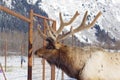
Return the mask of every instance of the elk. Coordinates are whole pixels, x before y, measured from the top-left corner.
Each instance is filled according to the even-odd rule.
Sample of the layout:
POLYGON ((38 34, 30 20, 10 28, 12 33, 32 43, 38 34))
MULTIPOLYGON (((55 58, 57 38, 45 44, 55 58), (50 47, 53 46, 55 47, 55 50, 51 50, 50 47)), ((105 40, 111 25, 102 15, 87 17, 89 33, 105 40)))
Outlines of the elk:
MULTIPOLYGON (((74 47, 68 46, 64 44, 60 43, 60 41, 64 39, 73 34, 81 31, 92 27, 95 23, 99 17, 99 16, 103 13, 99 12, 94 19, 90 24, 86 24, 87 16, 88 11, 86 11, 82 21, 80 25, 76 28, 74 29, 71 27, 70 31, 62 35, 60 34, 65 26, 70 25, 76 18, 79 14, 77 10, 76 12, 73 17, 72 17, 70 21, 66 22, 64 22, 62 17, 61 13, 59 14, 60 20, 60 26, 57 31, 53 30, 53 28, 49 26, 47 21, 45 21, 47 28, 47 33, 48 31, 49 35, 44 34, 38 27, 38 31, 41 37, 48 42, 46 46, 43 47, 36 50, 34 54, 41 58, 47 59, 46 60, 50 65, 54 65, 62 70, 69 76, 78 80, 120 80, 120 53, 114 53, 108 52, 101 48, 93 46, 83 47, 74 47)), ((39 26, 40 28, 40 25, 39 26)))

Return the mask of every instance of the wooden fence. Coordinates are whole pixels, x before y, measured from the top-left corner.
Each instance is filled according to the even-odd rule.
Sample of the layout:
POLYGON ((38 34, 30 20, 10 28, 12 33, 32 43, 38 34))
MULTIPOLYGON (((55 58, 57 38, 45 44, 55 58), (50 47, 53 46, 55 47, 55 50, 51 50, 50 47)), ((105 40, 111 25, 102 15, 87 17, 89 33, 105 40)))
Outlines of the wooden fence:
MULTIPOLYGON (((0 5, 0 10, 7 13, 20 19, 24 21, 29 23, 29 25, 28 30, 29 28, 28 37, 28 75, 27 80, 32 80, 32 63, 33 55, 32 57, 33 49, 33 28, 34 22, 33 24, 34 19, 33 21, 34 17, 38 17, 44 19, 44 22, 46 20, 53 21, 53 28, 55 31, 56 27, 56 21, 53 20, 48 18, 35 13, 34 12, 32 9, 29 14, 30 14, 29 18, 26 17, 18 13, 16 13, 16 12, 9 9, 5 7, 1 6, 0 5)), ((55 80, 55 67, 56 66, 52 65, 51 70, 51 80, 55 80)), ((45 80, 45 60, 43 60, 43 78, 41 79, 45 80)), ((46 33, 45 26, 45 22, 44 25, 44 33, 46 33)), ((46 42, 45 44, 45 40, 43 46, 45 46, 46 42)), ((5 60, 6 62, 6 57, 5 60)), ((6 46, 5 48, 7 48, 6 46)), ((6 52, 5 53, 6 55, 6 52)))

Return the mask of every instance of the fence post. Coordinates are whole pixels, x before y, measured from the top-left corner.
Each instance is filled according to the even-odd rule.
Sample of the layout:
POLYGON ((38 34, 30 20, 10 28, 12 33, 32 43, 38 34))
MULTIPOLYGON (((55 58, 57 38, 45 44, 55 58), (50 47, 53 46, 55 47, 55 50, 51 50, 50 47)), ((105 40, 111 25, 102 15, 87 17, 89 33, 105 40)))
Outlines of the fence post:
POLYGON ((5 52, 4 50, 5 54, 5 72, 6 72, 7 60, 7 37, 6 35, 5 46, 5 52))
POLYGON ((30 20, 29 27, 29 31, 28 35, 29 33, 28 38, 28 44, 29 42, 28 47, 28 80, 32 80, 32 58, 33 44, 33 10, 31 10, 30 13, 30 20))
MULTIPOLYGON (((42 59, 43 69, 43 74, 42 72, 43 76, 42 74, 42 80, 45 80, 45 59, 42 59)), ((46 25, 45 27, 46 23, 45 25, 45 18, 43 21, 44 30, 43 33, 46 34, 46 25)), ((45 40, 43 40, 43 46, 47 45, 46 44, 45 40)))
MULTIPOLYGON (((55 80, 55 65, 51 65, 51 80, 55 80)), ((53 21, 53 22, 52 26, 55 31, 56 29, 56 21, 53 21)))

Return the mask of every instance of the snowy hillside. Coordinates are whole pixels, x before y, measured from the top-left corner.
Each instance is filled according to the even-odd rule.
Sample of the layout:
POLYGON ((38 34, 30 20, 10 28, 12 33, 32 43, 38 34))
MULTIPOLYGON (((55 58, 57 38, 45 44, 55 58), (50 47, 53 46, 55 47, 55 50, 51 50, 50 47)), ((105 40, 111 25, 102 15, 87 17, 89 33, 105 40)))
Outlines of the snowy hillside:
MULTIPOLYGON (((40 7, 47 12, 49 17, 58 21, 58 25, 56 26, 59 26, 59 12, 62 12, 64 20, 67 21, 74 15, 75 11, 79 11, 80 15, 74 23, 75 24, 71 24, 75 27, 80 24, 80 22, 86 10, 88 10, 90 16, 89 18, 89 22, 93 19, 94 15, 96 15, 100 10, 102 13, 102 15, 97 22, 97 23, 100 27, 100 29, 105 31, 105 33, 107 33, 111 38, 112 39, 120 40, 120 36, 118 36, 120 33, 120 10, 119 12, 120 6, 120 1, 118 0, 89 0, 90 1, 84 0, 58 0, 60 1, 56 0, 42 0, 41 4, 40 2, 40 7)), ((96 28, 93 28, 85 31, 83 31, 78 34, 75 35, 80 39, 80 40, 84 42, 85 40, 85 43, 87 38, 88 42, 88 43, 95 42, 97 42, 97 36, 95 35, 97 32, 96 28)), ((68 29, 69 31, 69 28, 68 29)))
MULTIPOLYGON (((95 15, 100 11, 102 12, 102 16, 98 19, 96 24, 95 27, 84 31, 78 32, 80 33, 75 34, 78 39, 82 42, 89 43, 103 43, 103 44, 109 41, 109 43, 114 43, 116 41, 120 40, 120 35, 119 37, 120 31, 120 10, 119 12, 120 6, 120 0, 27 0, 27 4, 25 0, 19 0, 19 2, 17 3, 18 0, 3 0, 4 4, 8 5, 6 6, 13 9, 15 8, 14 4, 15 5, 18 7, 18 3, 22 4, 24 8, 25 7, 24 13, 26 9, 28 12, 31 6, 31 8, 35 7, 37 9, 34 9, 39 11, 36 12, 40 11, 36 7, 38 7, 45 11, 49 17, 50 18, 55 19, 57 22, 57 29, 59 26, 59 12, 63 12, 62 13, 64 20, 65 21, 69 21, 70 19, 74 14, 77 10, 80 14, 80 16, 70 25, 74 26, 74 28, 78 26, 80 24, 84 14, 87 9, 89 15, 88 18, 88 22, 91 22, 94 18, 95 15), (23 4, 25 3, 25 5, 23 4)), ((67 30, 71 29, 69 28, 71 27, 67 27, 67 30)), ((20 6, 19 6, 20 8, 22 7, 20 6)), ((16 9, 17 10, 18 8, 16 8, 16 9)))

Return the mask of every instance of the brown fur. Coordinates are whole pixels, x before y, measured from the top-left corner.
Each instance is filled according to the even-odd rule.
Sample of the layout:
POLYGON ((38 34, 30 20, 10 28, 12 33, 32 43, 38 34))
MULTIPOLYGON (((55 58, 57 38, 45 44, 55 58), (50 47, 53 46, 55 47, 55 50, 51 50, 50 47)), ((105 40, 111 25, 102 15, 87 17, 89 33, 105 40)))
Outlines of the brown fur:
POLYGON ((64 45, 63 45, 59 43, 57 43, 56 46, 60 45, 59 46, 59 47, 56 48, 58 49, 49 49, 41 48, 36 51, 35 54, 39 56, 40 57, 41 57, 47 60, 50 65, 53 64, 57 66, 57 67, 61 69, 68 75, 73 78, 75 78, 79 80, 80 80, 80 74, 82 71, 85 65, 85 63, 89 58, 90 56, 91 58, 91 53, 96 51, 101 49, 99 48, 94 49, 96 48, 94 47, 87 47, 83 48, 71 47, 64 45))

